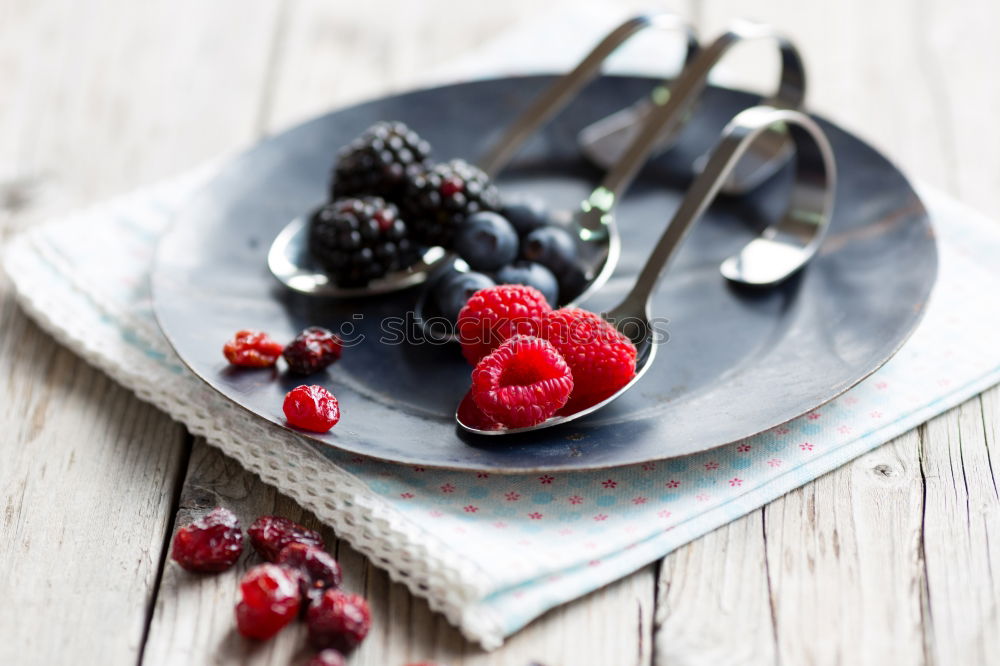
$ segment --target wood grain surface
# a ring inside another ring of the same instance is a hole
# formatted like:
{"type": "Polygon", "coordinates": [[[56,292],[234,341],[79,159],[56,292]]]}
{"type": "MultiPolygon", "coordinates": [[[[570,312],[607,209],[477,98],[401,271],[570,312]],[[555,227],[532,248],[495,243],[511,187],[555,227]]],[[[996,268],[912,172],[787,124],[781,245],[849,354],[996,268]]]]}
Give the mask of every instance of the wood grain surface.
{"type": "MultiPolygon", "coordinates": [[[[995,664],[1000,650],[1000,502],[994,461],[1000,422],[1000,390],[993,389],[919,428],[598,592],[551,612],[488,655],[467,642],[439,616],[325,529],[324,534],[345,569],[345,587],[371,598],[374,632],[350,662],[359,666],[395,666],[430,658],[446,665],[955,664],[995,664]]],[[[428,71],[517,23],[561,6],[583,8],[600,2],[510,0],[500,3],[285,0],[143,0],[0,0],[0,245],[19,229],[217,157],[325,109],[405,87],[428,71]]],[[[313,517],[59,346],[18,311],[7,278],[0,279],[0,664],[301,664],[308,658],[301,625],[260,646],[249,645],[233,633],[232,609],[238,577],[247,562],[217,577],[193,577],[166,560],[172,528],[200,511],[223,502],[248,523],[260,513],[279,513],[320,528],[313,517]]],[[[1000,215],[1000,87],[994,83],[1000,62],[1000,4],[984,1],[846,0],[839,2],[684,0],[659,5],[685,13],[707,37],[738,15],[769,21],[794,38],[803,50],[811,76],[810,106],[874,143],[907,171],[994,215],[1000,215]]],[[[774,77],[773,55],[749,45],[727,61],[733,76],[763,90],[774,77]]],[[[654,5],[630,1],[613,3],[622,11],[654,5]]]]}

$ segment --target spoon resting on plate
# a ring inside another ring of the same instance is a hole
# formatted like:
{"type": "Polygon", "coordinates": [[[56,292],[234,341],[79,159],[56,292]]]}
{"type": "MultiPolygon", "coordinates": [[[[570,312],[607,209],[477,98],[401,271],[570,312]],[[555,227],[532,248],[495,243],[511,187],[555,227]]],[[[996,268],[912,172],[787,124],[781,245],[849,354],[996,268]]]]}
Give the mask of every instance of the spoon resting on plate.
{"type": "Polygon", "coordinates": [[[835,184],[835,164],[831,148],[823,131],[810,117],[797,111],[758,106],[741,112],[724,129],[720,140],[709,156],[704,170],[694,181],[648,259],[631,290],[621,303],[602,316],[636,346],[636,373],[628,383],[603,401],[571,414],[555,416],[533,426],[519,428],[485,427],[469,421],[467,408],[472,398],[467,393],[455,415],[457,426],[468,433],[491,436],[523,433],[567,423],[597,411],[628,392],[651,367],[658,348],[651,321],[650,302],[660,278],[677,249],[718,193],[726,179],[757,138],[778,126],[786,131],[795,149],[794,181],[785,210],[781,217],[735,255],[723,262],[720,270],[728,280],[764,287],[780,283],[798,271],[815,256],[828,228],[832,213],[835,184]]]}
{"type": "MultiPolygon", "coordinates": [[[[698,44],[693,28],[676,15],[668,13],[651,13],[630,18],[614,29],[570,72],[554,81],[503,132],[480,162],[481,170],[493,179],[503,169],[529,138],[579,95],[580,91],[599,74],[604,61],[631,37],[648,28],[681,33],[685,39],[687,62],[697,53],[698,44]]],[[[366,286],[344,287],[335,284],[310,255],[308,245],[309,214],[293,219],[273,240],[267,259],[269,271],[289,289],[306,295],[349,298],[388,293],[412,287],[426,281],[434,269],[443,265],[451,254],[438,246],[425,251],[414,265],[371,281],[366,286]]],[[[575,227],[588,294],[600,287],[613,269],[618,258],[617,237],[609,218],[596,214],[581,220],[575,227]]],[[[576,301],[585,294],[578,293],[576,301]]],[[[621,183],[621,191],[628,183],[621,183]]]]}

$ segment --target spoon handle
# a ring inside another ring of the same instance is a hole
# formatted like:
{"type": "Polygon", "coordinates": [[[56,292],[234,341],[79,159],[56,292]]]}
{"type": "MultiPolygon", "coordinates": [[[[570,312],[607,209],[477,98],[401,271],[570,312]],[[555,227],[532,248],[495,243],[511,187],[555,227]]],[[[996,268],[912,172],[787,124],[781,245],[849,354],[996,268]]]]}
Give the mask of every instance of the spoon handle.
{"type": "Polygon", "coordinates": [[[668,13],[654,13],[636,16],[624,22],[612,31],[569,73],[558,79],[536,99],[534,103],[508,128],[479,164],[480,168],[492,177],[504,168],[528,138],[569,103],[600,71],[603,63],[616,49],[637,33],[647,28],[682,32],[686,38],[688,62],[697,51],[698,42],[693,28],[679,17],[668,13]]]}
{"type": "Polygon", "coordinates": [[[758,106],[745,110],[733,118],[723,131],[719,142],[710,154],[705,169],[693,182],[672,219],[651,253],[631,290],[622,303],[606,315],[611,321],[620,321],[634,317],[649,318],[648,303],[667,264],[692,227],[715,198],[724,181],[755,140],[763,133],[776,128],[786,129],[796,150],[794,182],[785,212],[778,221],[722,265],[724,275],[728,264],[736,276],[741,272],[749,278],[738,281],[761,285],[775,284],[788,277],[810,260],[819,247],[832,215],[835,172],[833,153],[821,128],[808,116],[797,111],[758,106]]]}
{"type": "MultiPolygon", "coordinates": [[[[669,99],[661,106],[652,108],[641,128],[624,150],[605,178],[598,190],[601,194],[600,200],[613,202],[625,192],[639,170],[653,152],[662,148],[664,136],[672,136],[693,109],[708,83],[709,74],[732,46],[743,41],[765,39],[774,40],[780,49],[781,59],[781,73],[778,91],[762,104],[778,108],[799,108],[804,101],[805,91],[805,70],[798,51],[791,42],[768,26],[747,21],[737,21],[711,43],[699,51],[687,64],[672,86],[669,99]]],[[[782,151],[783,143],[778,141],[772,154],[758,156],[758,162],[769,162],[788,154],[782,151]]]]}

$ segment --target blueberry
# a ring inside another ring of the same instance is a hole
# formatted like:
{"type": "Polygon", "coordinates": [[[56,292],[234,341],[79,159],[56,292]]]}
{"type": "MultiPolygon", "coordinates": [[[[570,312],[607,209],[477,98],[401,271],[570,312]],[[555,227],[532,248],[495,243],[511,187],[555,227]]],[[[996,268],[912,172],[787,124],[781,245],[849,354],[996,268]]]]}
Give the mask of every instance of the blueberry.
{"type": "Polygon", "coordinates": [[[516,259],[518,248],[518,237],[514,229],[508,221],[497,213],[489,212],[479,212],[467,218],[456,233],[455,248],[460,257],[466,261],[474,270],[485,271],[494,271],[516,259]]]}
{"type": "Polygon", "coordinates": [[[500,284],[518,284],[530,286],[536,288],[544,295],[550,306],[557,307],[559,290],[557,279],[550,270],[537,262],[519,261],[502,268],[496,273],[496,281],[500,284]]]}
{"type": "Polygon", "coordinates": [[[547,226],[535,230],[524,239],[521,249],[521,254],[524,259],[542,264],[547,268],[558,278],[570,272],[576,266],[577,250],[576,242],[570,233],[563,228],[551,226],[547,226]]]}
{"type": "Polygon", "coordinates": [[[551,223],[548,209],[544,201],[537,197],[525,195],[518,195],[505,200],[501,212],[522,238],[537,229],[551,223]]]}
{"type": "Polygon", "coordinates": [[[494,281],[486,275],[476,272],[465,272],[445,276],[433,286],[433,297],[441,314],[453,323],[457,321],[459,312],[469,299],[475,292],[495,285],[494,281]]]}

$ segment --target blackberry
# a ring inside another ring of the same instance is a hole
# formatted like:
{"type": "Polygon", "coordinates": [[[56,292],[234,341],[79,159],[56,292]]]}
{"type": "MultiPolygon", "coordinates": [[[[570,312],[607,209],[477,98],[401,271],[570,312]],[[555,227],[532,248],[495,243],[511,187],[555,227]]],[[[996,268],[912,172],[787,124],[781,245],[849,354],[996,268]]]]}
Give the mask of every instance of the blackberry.
{"type": "Polygon", "coordinates": [[[360,287],[391,272],[407,268],[415,263],[419,257],[418,249],[409,238],[407,225],[399,216],[397,206],[377,197],[352,198],[348,197],[327,203],[314,214],[310,222],[309,237],[310,252],[337,285],[343,287],[360,287]]]}
{"type": "Polygon", "coordinates": [[[363,134],[340,150],[334,171],[331,192],[332,199],[348,196],[371,195],[394,199],[401,193],[406,178],[423,171],[429,167],[430,144],[401,122],[379,122],[367,129],[363,134]]]}
{"type": "Polygon", "coordinates": [[[415,239],[424,245],[431,246],[437,245],[447,248],[452,247],[455,231],[469,215],[482,211],[495,211],[502,205],[497,190],[484,172],[462,160],[457,159],[434,166],[431,170],[409,177],[403,204],[415,239]]]}

